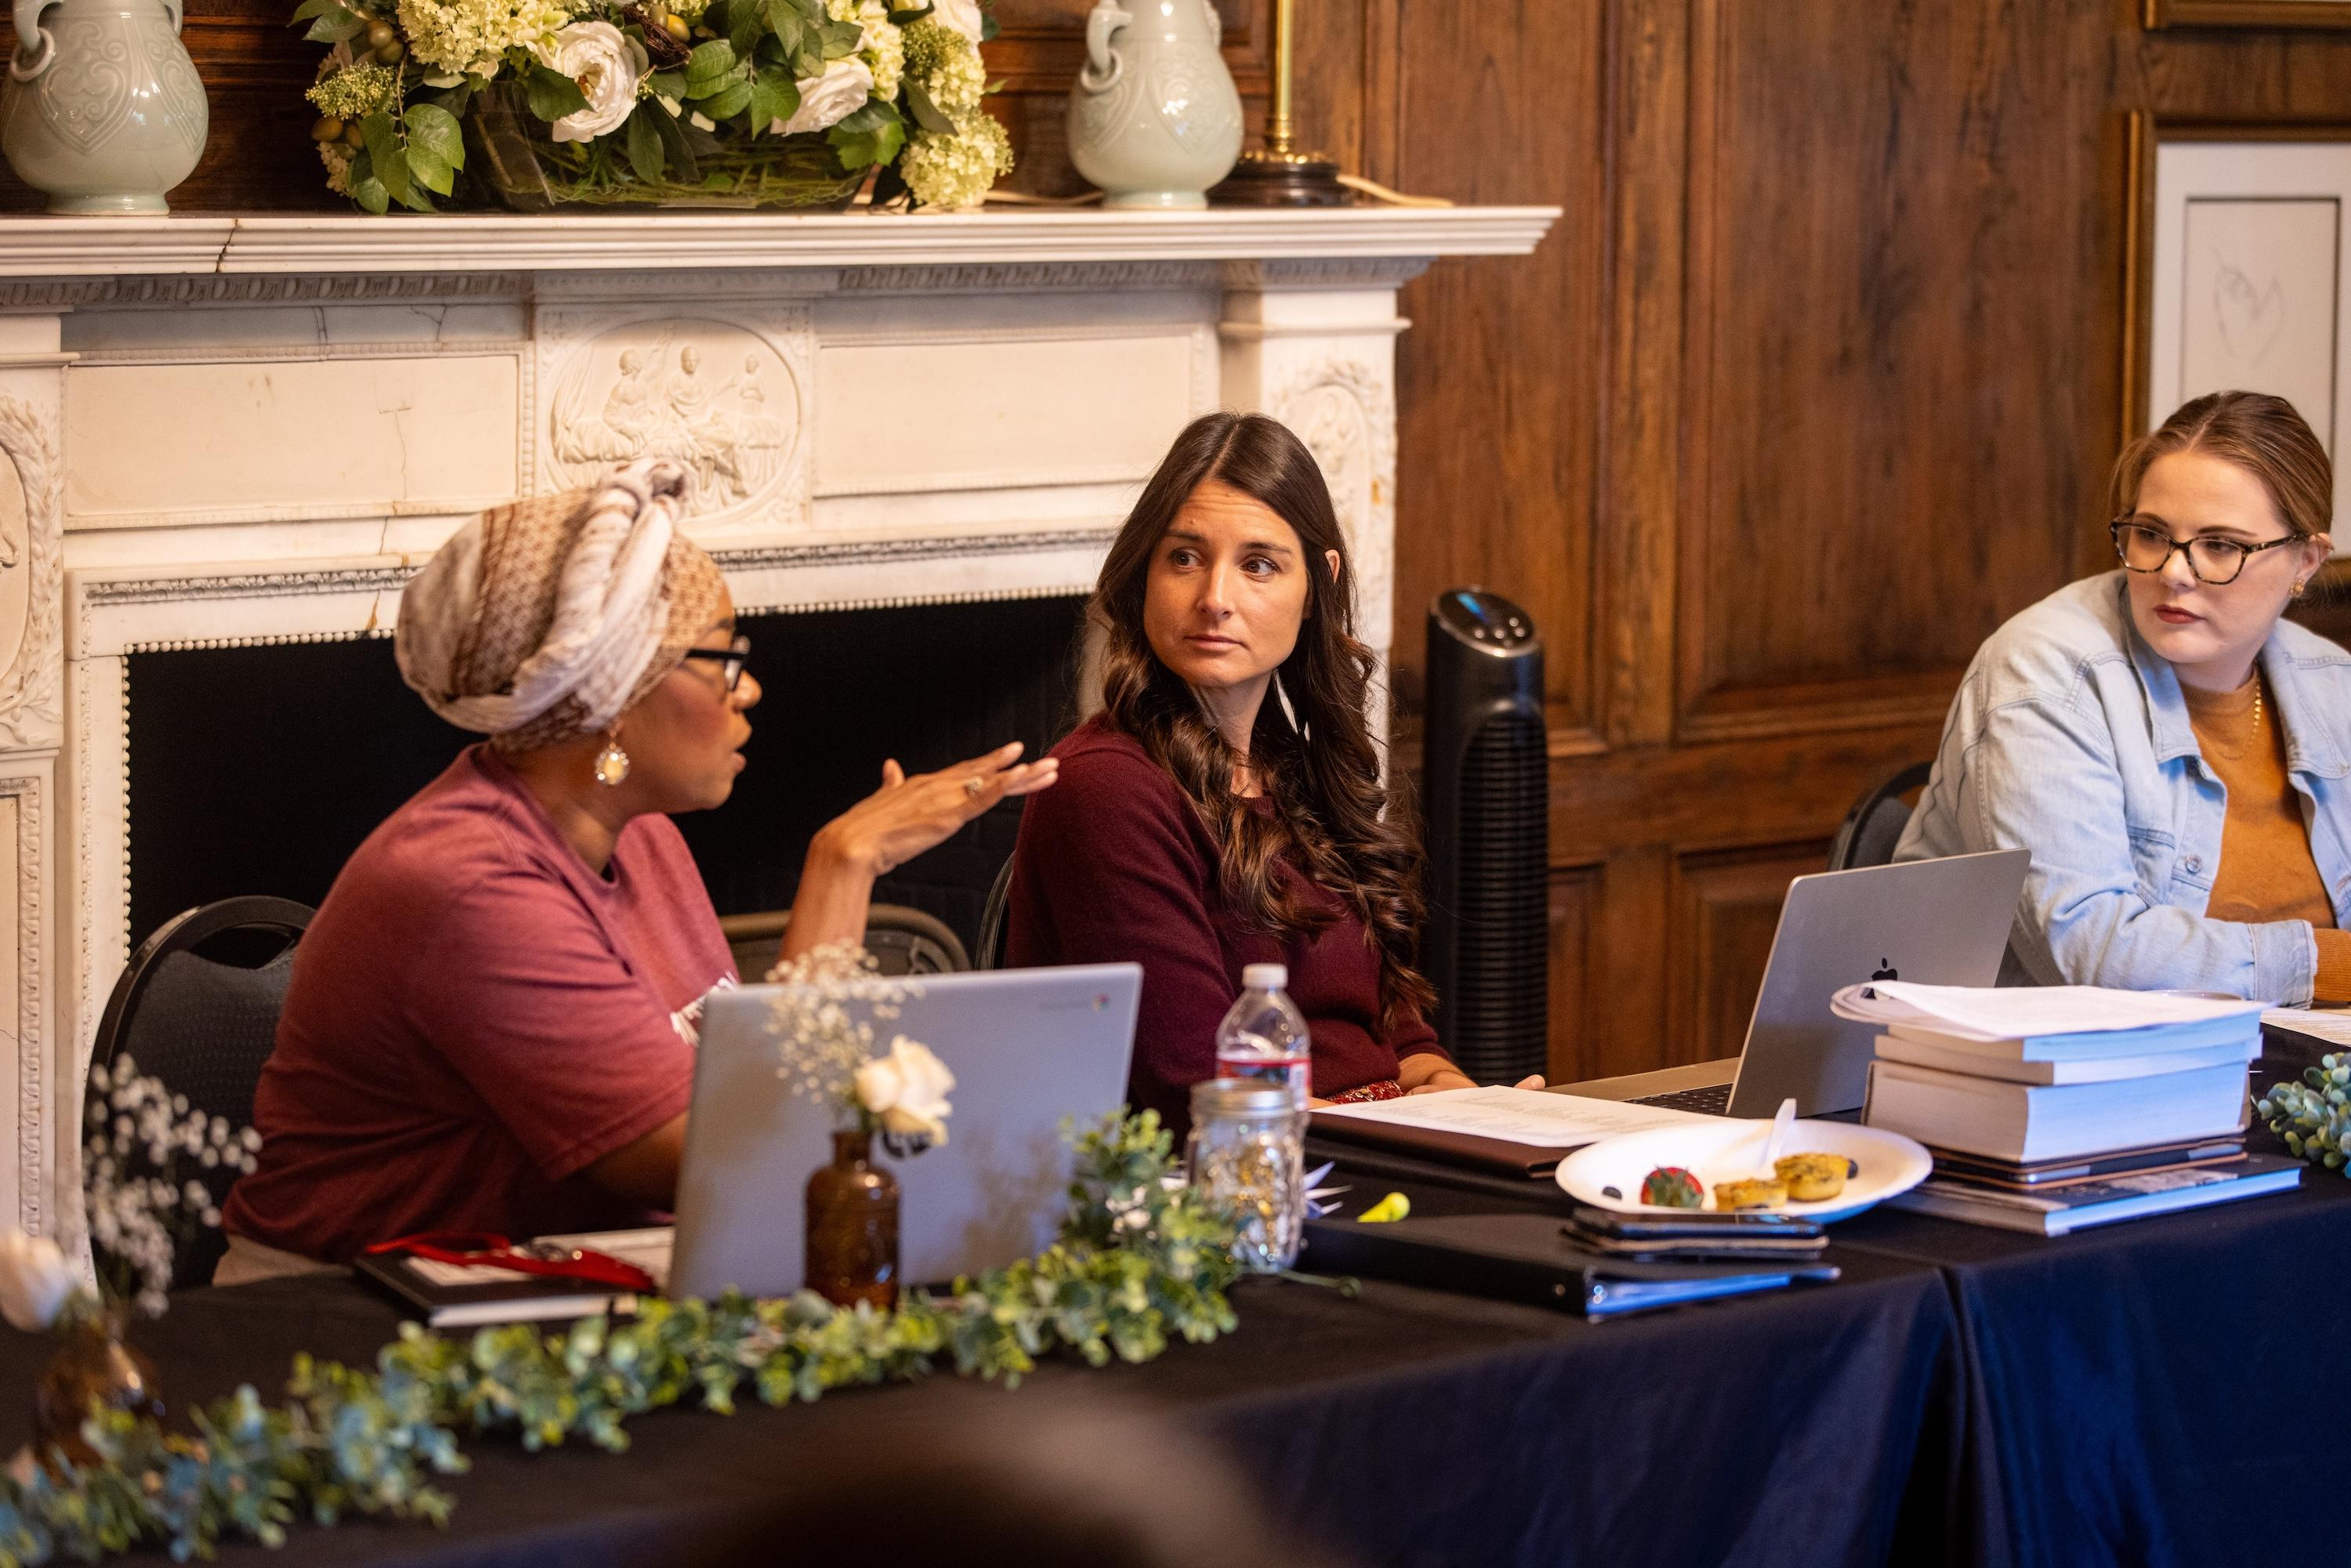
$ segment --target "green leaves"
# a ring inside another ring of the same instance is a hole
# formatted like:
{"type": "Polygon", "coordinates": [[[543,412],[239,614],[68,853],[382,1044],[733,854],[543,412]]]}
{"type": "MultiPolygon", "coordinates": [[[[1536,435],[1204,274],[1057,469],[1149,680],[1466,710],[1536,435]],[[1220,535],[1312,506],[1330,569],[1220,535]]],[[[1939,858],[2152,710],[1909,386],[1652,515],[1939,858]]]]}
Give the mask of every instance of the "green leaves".
{"type": "MultiPolygon", "coordinates": [[[[0,1475],[0,1556],[8,1562],[90,1561],[139,1545],[168,1547],[174,1560],[210,1559],[224,1542],[285,1542],[289,1524],[373,1517],[445,1522],[453,1502],[434,1481],[469,1468],[459,1438],[508,1438],[533,1451],[581,1439],[611,1453],[627,1448],[632,1418],[690,1400],[725,1415],[747,1394],[776,1406],[837,1389],[921,1378],[945,1357],[962,1374],[1015,1383],[1042,1357],[1064,1348],[1091,1364],[1146,1361],[1177,1340],[1209,1341],[1237,1326],[1225,1291],[1237,1277],[1232,1216],[1162,1180],[1175,1166],[1170,1136],[1149,1112],[1078,1134],[1071,1207],[1059,1242],[1036,1257],[957,1282],[944,1297],[909,1291],[891,1312],[839,1309],[808,1292],[788,1300],[644,1300],[633,1319],[588,1318],[563,1331],[515,1323],[445,1338],[408,1323],[367,1369],[295,1356],[282,1403],[265,1405],[250,1386],[189,1413],[190,1436],[120,1411],[97,1410],[86,1428],[99,1461],[55,1473],[40,1464],[0,1475]]],[[[639,123],[675,123],[656,106],[643,106],[630,118],[631,141],[639,123]]]]}
{"type": "Polygon", "coordinates": [[[938,107],[921,83],[909,78],[904,84],[908,105],[916,121],[924,129],[942,135],[953,135],[958,129],[953,119],[938,107]]]}
{"type": "Polygon", "coordinates": [[[653,123],[654,118],[668,119],[667,111],[655,102],[648,101],[640,105],[631,115],[626,127],[626,152],[632,168],[639,180],[650,184],[660,183],[665,171],[666,157],[659,128],[653,123]]]}
{"type": "Polygon", "coordinates": [[[458,120],[446,110],[432,104],[411,105],[402,119],[406,132],[405,159],[409,171],[421,184],[444,196],[452,193],[455,172],[464,166],[465,155],[462,132],[458,120]]]}
{"type": "Polygon", "coordinates": [[[828,19],[820,26],[822,57],[828,61],[847,57],[856,53],[862,43],[863,32],[862,25],[855,21],[836,21],[828,19]]]}
{"type": "Polygon", "coordinates": [[[588,108],[587,99],[576,81],[567,74],[534,61],[526,69],[525,83],[528,106],[534,118],[550,123],[588,108]]]}
{"type": "Polygon", "coordinates": [[[434,210],[423,189],[420,189],[391,115],[381,111],[361,121],[361,129],[372,174],[392,200],[414,211],[426,212],[434,210]]]}
{"type": "Polygon", "coordinates": [[[382,215],[388,212],[391,197],[383,183],[373,174],[371,155],[363,151],[355,155],[347,182],[355,203],[371,214],[382,215]]]}
{"type": "Polygon", "coordinates": [[[357,36],[366,28],[368,19],[357,14],[340,0],[303,0],[290,19],[289,25],[308,21],[312,24],[304,36],[307,41],[330,43],[344,41],[357,36]]]}
{"type": "Polygon", "coordinates": [[[731,43],[724,39],[715,39],[698,46],[690,55],[684,69],[685,97],[697,99],[706,98],[722,89],[735,71],[737,64],[736,52],[731,43]]]}
{"type": "Polygon", "coordinates": [[[890,162],[904,146],[906,135],[904,123],[893,106],[877,99],[870,99],[831,129],[826,136],[845,167],[852,170],[890,162]]]}
{"type": "Polygon", "coordinates": [[[764,65],[758,68],[752,82],[748,109],[750,127],[755,134],[766,131],[772,123],[789,120],[799,107],[800,98],[797,85],[788,71],[774,66],[764,65]]]}

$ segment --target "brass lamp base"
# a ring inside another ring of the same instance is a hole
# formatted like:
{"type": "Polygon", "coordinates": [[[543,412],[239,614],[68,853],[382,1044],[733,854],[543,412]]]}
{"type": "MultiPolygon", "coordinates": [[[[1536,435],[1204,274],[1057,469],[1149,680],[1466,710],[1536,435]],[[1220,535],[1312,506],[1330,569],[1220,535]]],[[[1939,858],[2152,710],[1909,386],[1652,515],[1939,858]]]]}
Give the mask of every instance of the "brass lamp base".
{"type": "Polygon", "coordinates": [[[1344,205],[1350,199],[1347,188],[1339,183],[1337,162],[1317,153],[1279,152],[1260,150],[1244,152],[1228,178],[1208,193],[1208,200],[1215,205],[1268,207],[1307,207],[1344,205]]]}

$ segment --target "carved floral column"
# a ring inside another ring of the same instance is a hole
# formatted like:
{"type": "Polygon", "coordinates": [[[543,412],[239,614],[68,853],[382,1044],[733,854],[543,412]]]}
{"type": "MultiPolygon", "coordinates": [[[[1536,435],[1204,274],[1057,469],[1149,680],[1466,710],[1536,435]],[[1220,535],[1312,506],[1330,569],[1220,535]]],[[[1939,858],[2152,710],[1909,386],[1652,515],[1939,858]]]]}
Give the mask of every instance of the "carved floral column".
{"type": "Polygon", "coordinates": [[[12,1158],[0,1159],[0,1225],[55,1233],[57,1217],[45,1210],[50,1130],[61,1123],[47,1107],[57,1097],[49,1048],[55,1037],[58,931],[57,765],[64,731],[61,697],[63,585],[58,430],[64,364],[72,357],[60,352],[56,316],[0,315],[0,896],[14,900],[0,952],[0,1092],[12,1092],[18,1127],[12,1158]]]}
{"type": "MultiPolygon", "coordinates": [[[[1419,257],[1228,262],[1224,268],[1222,392],[1228,406],[1273,414],[1293,429],[1314,454],[1323,471],[1353,559],[1357,630],[1387,666],[1397,608],[1393,605],[1396,432],[1394,339],[1410,324],[1396,312],[1396,291],[1429,265],[1419,257]]],[[[1384,702],[1374,706],[1378,728],[1384,732],[1384,702]]]]}

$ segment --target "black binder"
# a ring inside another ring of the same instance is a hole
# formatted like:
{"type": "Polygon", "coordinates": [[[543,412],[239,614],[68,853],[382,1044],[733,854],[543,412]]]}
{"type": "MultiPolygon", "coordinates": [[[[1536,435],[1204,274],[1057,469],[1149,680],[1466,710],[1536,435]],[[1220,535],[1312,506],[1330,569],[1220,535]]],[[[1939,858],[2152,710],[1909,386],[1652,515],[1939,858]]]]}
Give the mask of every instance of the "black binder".
{"type": "Polygon", "coordinates": [[[1348,1274],[1550,1306],[1593,1318],[1783,1288],[1795,1281],[1827,1281],[1840,1276],[1834,1264],[1787,1260],[1726,1263],[1641,1261],[1604,1256],[1573,1245],[1556,1218],[1520,1213],[1463,1216],[1369,1224],[1344,1220],[1309,1220],[1301,1266],[1317,1273],[1348,1274]]]}

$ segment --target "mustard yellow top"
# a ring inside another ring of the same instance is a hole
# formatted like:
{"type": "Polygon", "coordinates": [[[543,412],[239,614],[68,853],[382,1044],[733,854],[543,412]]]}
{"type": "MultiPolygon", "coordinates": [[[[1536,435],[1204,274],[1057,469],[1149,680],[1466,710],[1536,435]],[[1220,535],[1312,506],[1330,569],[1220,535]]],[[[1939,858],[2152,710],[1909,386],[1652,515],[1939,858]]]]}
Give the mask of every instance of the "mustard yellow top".
{"type": "Polygon", "coordinates": [[[2258,673],[2230,693],[2208,693],[2183,685],[2182,693],[2203,758],[2228,789],[2221,852],[2205,913],[2210,918],[2248,923],[2301,919],[2314,926],[2318,946],[2313,1000],[2324,1003],[2351,1001],[2351,933],[2337,929],[2331,902],[2313,854],[2301,796],[2289,780],[2284,731],[2277,720],[2275,706],[2258,673]]]}

